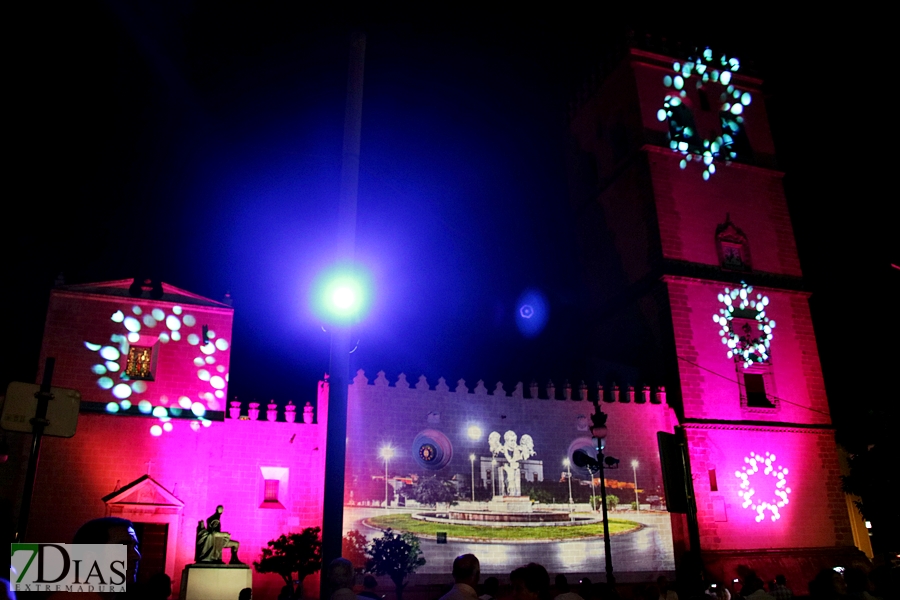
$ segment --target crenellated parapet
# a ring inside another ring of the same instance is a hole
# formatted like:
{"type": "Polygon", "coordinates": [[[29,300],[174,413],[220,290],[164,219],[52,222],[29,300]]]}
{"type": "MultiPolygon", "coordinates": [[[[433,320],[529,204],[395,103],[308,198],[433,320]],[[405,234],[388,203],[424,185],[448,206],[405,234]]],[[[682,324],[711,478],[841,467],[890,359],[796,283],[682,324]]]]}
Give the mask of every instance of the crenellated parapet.
{"type": "Polygon", "coordinates": [[[551,379],[542,387],[533,379],[526,390],[524,383],[518,381],[511,390],[507,389],[502,381],[497,381],[491,391],[484,380],[478,380],[474,386],[470,388],[464,379],[459,379],[451,390],[444,377],[439,377],[432,388],[426,376],[421,374],[414,386],[410,384],[405,373],[400,373],[393,384],[388,379],[384,371],[379,371],[371,384],[363,369],[359,369],[350,386],[363,393],[366,387],[384,390],[394,393],[413,395],[428,392],[498,398],[534,399],[538,400],[581,401],[608,403],[637,404],[666,404],[666,392],[664,386],[652,386],[648,385],[636,386],[629,384],[621,387],[614,383],[608,387],[598,382],[590,387],[582,381],[574,388],[567,379],[559,388],[551,379]]]}
{"type": "Polygon", "coordinates": [[[298,408],[291,399],[282,407],[272,399],[267,403],[261,403],[255,400],[248,402],[243,402],[236,398],[229,402],[228,413],[228,418],[232,420],[247,421],[260,421],[311,424],[316,424],[315,409],[311,402],[306,402],[304,406],[298,408]]]}

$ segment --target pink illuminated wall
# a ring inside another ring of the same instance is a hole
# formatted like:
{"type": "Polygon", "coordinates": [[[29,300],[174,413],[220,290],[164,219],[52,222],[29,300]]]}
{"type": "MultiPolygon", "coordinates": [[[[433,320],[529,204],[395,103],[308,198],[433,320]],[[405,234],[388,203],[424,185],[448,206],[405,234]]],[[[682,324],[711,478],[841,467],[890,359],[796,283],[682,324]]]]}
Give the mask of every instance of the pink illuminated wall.
{"type": "Polygon", "coordinates": [[[751,419],[776,422],[830,424],[830,416],[814,339],[806,294],[755,287],[770,299],[766,312],[777,323],[771,342],[771,392],[777,399],[778,410],[772,411],[748,411],[741,406],[738,384],[740,365],[726,356],[727,347],[722,344],[719,325],[712,318],[722,305],[717,298],[728,285],[715,282],[678,280],[673,278],[667,284],[671,301],[680,372],[684,381],[691,384],[681,386],[685,416],[689,418],[751,419]]]}
{"type": "MultiPolygon", "coordinates": [[[[304,424],[301,412],[295,422],[248,420],[247,405],[242,408],[243,419],[208,420],[207,416],[223,417],[226,406],[233,310],[228,306],[164,284],[162,299],[132,298],[127,293],[130,280],[55,289],[51,294],[41,358],[56,357],[53,385],[81,390],[83,402],[76,435],[72,439],[44,438],[28,538],[44,542],[67,542],[82,522],[109,514],[112,509],[101,499],[146,474],[184,504],[169,521],[169,533],[176,538],[172,573],[176,594],[184,565],[193,563],[196,523],[212,514],[217,504],[224,504],[223,527],[241,542],[240,556],[247,564],[259,558],[261,547],[281,534],[321,525],[327,397],[319,397],[315,423],[304,424]],[[122,378],[128,349],[125,345],[158,344],[153,381],[122,378]],[[278,503],[264,503],[265,479],[279,479],[278,503]],[[131,414],[143,402],[153,409],[166,408],[166,417],[131,414]],[[119,409],[116,413],[105,412],[111,403],[119,409]],[[209,344],[203,344],[204,326],[209,344]],[[107,376],[113,385],[100,382],[107,376]],[[211,416],[205,410],[221,411],[211,416]],[[155,426],[161,434],[150,434],[155,426]]],[[[274,598],[283,583],[279,577],[254,574],[254,590],[274,598]]],[[[125,516],[137,522],[160,522],[158,507],[137,503],[125,516]]],[[[23,473],[10,475],[10,480],[21,485],[23,473]]],[[[307,579],[308,592],[315,589],[317,578],[307,579]]],[[[17,436],[12,442],[25,447],[25,436],[17,436]]],[[[26,464],[22,461],[10,461],[9,468],[26,464]]],[[[259,417],[266,419],[265,405],[259,417]]]]}
{"type": "MultiPolygon", "coordinates": [[[[589,270],[588,284],[599,312],[608,310],[593,334],[607,347],[621,348],[626,360],[649,372],[665,372],[670,379],[669,398],[687,432],[700,523],[701,549],[706,568],[720,581],[734,578],[738,564],[756,568],[765,579],[784,572],[796,581],[808,581],[821,568],[861,554],[856,550],[840,480],[834,434],[796,244],[765,108],[761,81],[740,69],[726,85],[696,85],[700,78],[688,74],[674,87],[676,69],[685,67],[687,56],[668,57],[632,48],[625,58],[577,108],[570,127],[580,151],[572,156],[581,196],[573,196],[584,224],[581,235],[589,270]],[[739,113],[750,150],[734,161],[704,155],[704,145],[679,148],[686,139],[677,126],[684,113],[661,111],[667,95],[688,110],[701,141],[726,134],[719,122],[721,102],[741,102],[739,113]],[[759,310],[730,314],[724,325],[721,319],[725,289],[741,288],[743,282],[768,299],[763,320],[755,320],[759,310]],[[766,319],[776,322],[768,347],[756,345],[755,361],[728,357],[730,334],[740,328],[747,340],[766,319]],[[706,181],[700,174],[711,163],[716,168],[706,181]],[[732,259],[736,250],[740,260],[726,260],[726,240],[732,259]]],[[[695,74],[699,62],[688,59],[695,74]]]]}
{"type": "MultiPolygon", "coordinates": [[[[178,518],[179,528],[174,572],[169,574],[178,584],[183,566],[193,562],[196,524],[213,513],[217,504],[224,504],[223,527],[241,542],[240,557],[248,563],[259,559],[260,548],[281,534],[321,524],[324,465],[324,424],[286,423],[227,419],[195,432],[185,426],[158,438],[146,434],[151,418],[113,415],[81,414],[77,435],[70,439],[46,438],[43,446],[32,514],[31,540],[45,542],[70,540],[79,524],[108,513],[101,498],[147,473],[185,504],[178,518]],[[264,467],[287,469],[288,487],[286,497],[279,498],[284,508],[263,508],[264,467]]],[[[254,591],[274,597],[283,583],[279,577],[254,574],[254,591]]],[[[308,591],[316,587],[310,578],[308,591]]],[[[129,516],[140,523],[140,516],[129,516]]]]}

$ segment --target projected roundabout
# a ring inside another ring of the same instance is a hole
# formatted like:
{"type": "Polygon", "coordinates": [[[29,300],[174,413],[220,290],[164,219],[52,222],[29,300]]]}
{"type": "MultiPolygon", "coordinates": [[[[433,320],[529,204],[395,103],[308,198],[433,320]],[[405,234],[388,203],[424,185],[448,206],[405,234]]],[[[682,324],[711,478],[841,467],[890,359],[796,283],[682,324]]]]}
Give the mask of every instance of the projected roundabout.
{"type": "MultiPolygon", "coordinates": [[[[383,529],[412,533],[420,538],[426,564],[417,571],[417,577],[431,575],[444,577],[451,571],[454,557],[471,552],[480,558],[483,573],[506,576],[515,568],[532,561],[541,563],[552,573],[564,573],[584,575],[599,574],[603,569],[604,551],[602,524],[598,513],[573,513],[575,519],[567,522],[522,524],[461,522],[455,519],[430,518],[432,514],[445,515],[450,511],[437,511],[423,507],[390,509],[356,506],[345,506],[345,531],[357,530],[370,540],[378,537],[383,529]]],[[[623,511],[623,515],[610,517],[611,552],[617,572],[644,572],[663,573],[674,570],[674,555],[669,514],[664,512],[648,511],[623,511]]]]}
{"type": "MultiPolygon", "coordinates": [[[[416,573],[417,581],[434,577],[446,578],[455,557],[469,552],[479,557],[483,573],[506,576],[514,569],[530,562],[542,563],[550,572],[594,576],[599,575],[604,565],[604,529],[600,509],[587,503],[573,502],[571,487],[568,491],[569,502],[540,502],[523,492],[522,485],[539,479],[525,473],[526,463],[535,453],[533,438],[527,434],[520,436],[510,429],[503,435],[494,431],[488,439],[497,474],[497,492],[488,500],[476,501],[474,491],[453,494],[451,483],[421,476],[408,492],[404,506],[388,507],[391,493],[385,482],[383,503],[362,505],[352,502],[344,508],[344,533],[355,530],[371,541],[387,529],[417,536],[426,562],[416,573]]],[[[671,523],[668,513],[641,508],[611,512],[609,520],[611,555],[617,572],[641,572],[666,573],[674,569],[671,523]]],[[[449,458],[449,452],[440,453],[442,437],[431,431],[431,438],[413,443],[421,459],[443,465],[440,460],[449,458]]],[[[471,454],[471,490],[475,489],[475,454],[471,454]]],[[[387,480],[388,463],[395,453],[382,452],[387,480]]]]}

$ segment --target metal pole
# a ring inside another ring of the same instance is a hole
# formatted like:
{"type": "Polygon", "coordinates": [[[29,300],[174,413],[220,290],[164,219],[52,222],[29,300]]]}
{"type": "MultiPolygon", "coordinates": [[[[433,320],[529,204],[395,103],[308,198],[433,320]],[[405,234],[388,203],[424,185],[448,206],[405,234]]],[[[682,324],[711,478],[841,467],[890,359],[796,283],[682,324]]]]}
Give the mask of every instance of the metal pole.
{"type": "Polygon", "coordinates": [[[615,585],[615,578],[613,574],[613,569],[611,555],[611,547],[608,520],[606,487],[605,484],[605,474],[604,457],[601,440],[597,452],[600,469],[601,504],[604,536],[605,566],[607,579],[607,583],[610,587],[615,585]]]}
{"type": "Polygon", "coordinates": [[[384,479],[385,483],[385,508],[389,508],[388,485],[388,464],[389,458],[385,455],[385,475],[384,479]]]}
{"type": "MultiPolygon", "coordinates": [[[[330,352],[331,382],[329,389],[322,532],[322,553],[323,565],[328,565],[342,554],[344,483],[346,449],[347,405],[351,342],[350,327],[334,327],[330,352]]],[[[354,254],[356,225],[364,65],[366,38],[362,32],[351,34],[344,130],[341,180],[335,238],[338,262],[351,262],[354,254]]],[[[320,597],[327,598],[331,595],[326,577],[321,577],[320,597]]]]}
{"type": "Polygon", "coordinates": [[[596,512],[595,502],[596,490],[595,492],[594,476],[592,472],[591,475],[591,486],[592,490],[591,499],[591,506],[592,512],[596,512]]]}
{"type": "Polygon", "coordinates": [[[474,463],[475,457],[474,454],[470,456],[471,468],[471,497],[473,503],[475,500],[475,494],[474,463]]]}
{"type": "Polygon", "coordinates": [[[20,511],[17,531],[15,537],[17,542],[24,542],[26,537],[36,475],[44,429],[49,423],[46,418],[49,401],[53,398],[51,391],[51,384],[55,363],[55,357],[46,358],[42,382],[40,389],[36,395],[38,402],[35,417],[30,420],[32,427],[33,435],[23,494],[22,505],[20,511]]]}
{"type": "Polygon", "coordinates": [[[574,503],[572,493],[571,475],[570,462],[567,458],[566,460],[567,472],[568,485],[569,493],[569,501],[570,507],[574,503]]]}

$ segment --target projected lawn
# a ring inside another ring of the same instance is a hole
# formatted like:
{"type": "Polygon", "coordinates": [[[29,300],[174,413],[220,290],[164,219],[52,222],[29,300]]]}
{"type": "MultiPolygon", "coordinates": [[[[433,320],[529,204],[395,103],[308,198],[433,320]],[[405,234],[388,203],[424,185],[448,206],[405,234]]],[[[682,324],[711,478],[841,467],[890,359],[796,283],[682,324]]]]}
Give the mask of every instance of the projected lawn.
{"type": "MultiPolygon", "coordinates": [[[[366,525],[381,529],[389,528],[400,531],[413,533],[420,536],[435,536],[439,532],[445,532],[449,538],[484,540],[556,540],[577,539],[604,536],[602,523],[566,526],[512,527],[492,527],[429,522],[414,519],[408,514],[393,515],[372,517],[365,520],[366,525]]],[[[641,524],[631,521],[610,519],[609,526],[611,535],[632,531],[642,528],[641,524]]]]}

